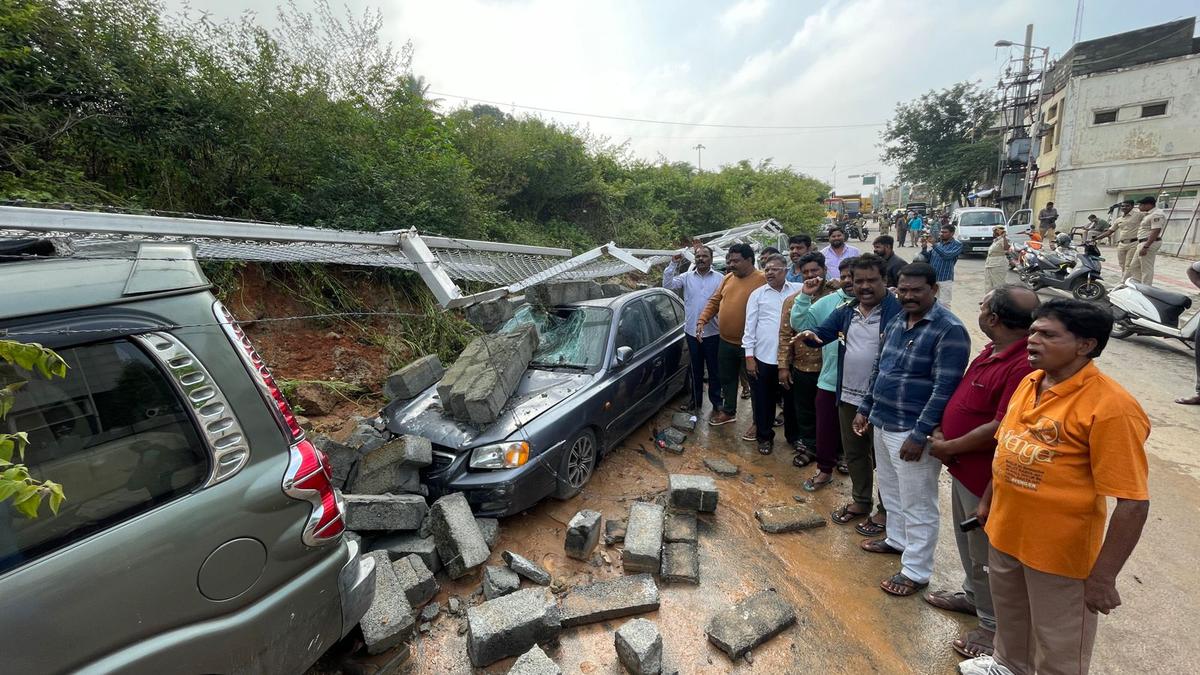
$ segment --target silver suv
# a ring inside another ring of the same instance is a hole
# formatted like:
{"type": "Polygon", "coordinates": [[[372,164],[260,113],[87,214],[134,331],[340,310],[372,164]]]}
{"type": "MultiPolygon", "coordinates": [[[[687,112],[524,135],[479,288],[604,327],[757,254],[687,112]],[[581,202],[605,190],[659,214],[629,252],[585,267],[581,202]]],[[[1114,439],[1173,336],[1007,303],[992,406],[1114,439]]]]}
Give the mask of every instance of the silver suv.
{"type": "Polygon", "coordinates": [[[4,422],[7,432],[28,432],[27,463],[33,476],[61,483],[67,497],[58,514],[25,519],[8,502],[0,503],[0,631],[5,645],[4,670],[12,673],[91,672],[187,673],[296,672],[306,669],[358,622],[374,597],[374,561],[360,556],[357,544],[343,536],[344,507],[331,483],[329,462],[308,440],[249,340],[213,295],[189,245],[158,243],[122,243],[88,248],[84,256],[38,258],[26,255],[0,265],[0,337],[52,347],[70,365],[65,379],[30,378],[4,422]]]}

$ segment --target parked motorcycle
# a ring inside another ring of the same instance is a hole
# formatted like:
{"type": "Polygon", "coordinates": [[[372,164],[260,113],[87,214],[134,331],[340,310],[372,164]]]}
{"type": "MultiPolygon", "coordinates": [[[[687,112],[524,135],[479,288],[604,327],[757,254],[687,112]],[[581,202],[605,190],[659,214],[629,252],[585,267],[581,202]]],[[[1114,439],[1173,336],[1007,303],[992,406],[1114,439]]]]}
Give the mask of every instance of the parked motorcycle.
{"type": "Polygon", "coordinates": [[[1070,235],[1063,233],[1056,240],[1057,246],[1056,250],[1042,250],[1027,249],[1023,251],[1022,264],[1016,270],[1021,281],[1034,290],[1046,287],[1067,291],[1079,300],[1096,301],[1105,296],[1106,290],[1100,280],[1102,259],[1098,248],[1091,242],[1083,242],[1083,251],[1079,252],[1074,248],[1070,235]]]}
{"type": "Polygon", "coordinates": [[[1179,339],[1187,345],[1190,340],[1194,350],[1200,321],[1200,312],[1193,313],[1187,322],[1180,328],[1179,321],[1184,311],[1191,307],[1193,301],[1186,295],[1142,284],[1129,278],[1111,291],[1109,297],[1114,317],[1113,337],[1124,339],[1132,335],[1143,335],[1179,339]]]}
{"type": "Polygon", "coordinates": [[[868,230],[865,223],[851,222],[846,225],[846,233],[847,239],[856,239],[860,241],[866,241],[868,234],[868,230]]]}

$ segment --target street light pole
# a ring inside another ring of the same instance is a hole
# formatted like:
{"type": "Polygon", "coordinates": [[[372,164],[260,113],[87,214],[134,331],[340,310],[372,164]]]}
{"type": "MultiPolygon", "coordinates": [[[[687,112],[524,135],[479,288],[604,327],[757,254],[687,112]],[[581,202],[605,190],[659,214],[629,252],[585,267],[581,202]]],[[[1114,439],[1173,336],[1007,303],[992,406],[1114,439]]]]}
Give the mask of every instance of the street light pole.
{"type": "Polygon", "coordinates": [[[707,148],[703,145],[699,143],[697,145],[692,147],[697,151],[697,165],[698,171],[702,172],[701,155],[702,150],[707,148]]]}
{"type": "Polygon", "coordinates": [[[1047,86],[1048,48],[1033,47],[1043,51],[1043,61],[1034,121],[1031,128],[1030,147],[1024,182],[1024,191],[1022,203],[1022,208],[1030,208],[1030,203],[1034,187],[1033,182],[1036,178],[1032,171],[1035,157],[1035,143],[1040,144],[1038,136],[1042,119],[1042,107],[1045,97],[1045,91],[1047,86]]]}

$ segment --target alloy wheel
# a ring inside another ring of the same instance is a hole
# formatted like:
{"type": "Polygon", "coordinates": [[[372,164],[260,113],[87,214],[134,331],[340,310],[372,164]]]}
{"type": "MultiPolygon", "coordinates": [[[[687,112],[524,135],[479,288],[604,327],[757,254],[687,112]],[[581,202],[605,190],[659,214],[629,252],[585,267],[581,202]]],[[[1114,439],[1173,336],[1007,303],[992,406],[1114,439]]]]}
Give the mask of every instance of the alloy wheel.
{"type": "Polygon", "coordinates": [[[594,443],[589,435],[583,435],[575,441],[570,450],[567,468],[567,480],[571,487],[576,488],[582,487],[588,481],[594,463],[595,451],[594,443]]]}

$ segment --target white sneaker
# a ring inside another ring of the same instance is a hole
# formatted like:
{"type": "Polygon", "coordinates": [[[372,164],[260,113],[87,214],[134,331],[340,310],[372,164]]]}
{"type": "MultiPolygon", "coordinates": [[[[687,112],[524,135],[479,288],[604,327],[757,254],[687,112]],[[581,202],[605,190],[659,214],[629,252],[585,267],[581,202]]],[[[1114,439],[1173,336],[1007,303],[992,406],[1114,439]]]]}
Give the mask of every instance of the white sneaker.
{"type": "Polygon", "coordinates": [[[960,662],[958,667],[960,675],[1014,675],[1009,669],[995,661],[989,654],[960,662]]]}

